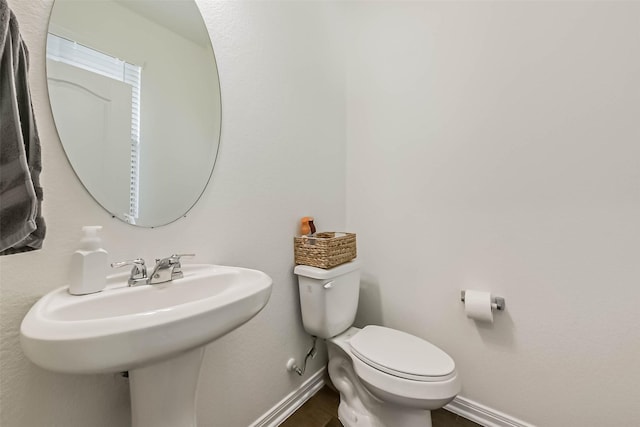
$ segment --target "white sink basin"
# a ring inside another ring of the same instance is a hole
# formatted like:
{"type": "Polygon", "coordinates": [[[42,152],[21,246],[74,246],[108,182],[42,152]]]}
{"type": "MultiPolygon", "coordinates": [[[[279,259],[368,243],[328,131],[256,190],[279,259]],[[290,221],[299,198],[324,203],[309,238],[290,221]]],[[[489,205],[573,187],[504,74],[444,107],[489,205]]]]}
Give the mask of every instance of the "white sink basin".
{"type": "Polygon", "coordinates": [[[259,312],[266,304],[271,293],[272,281],[266,273],[250,269],[210,265],[183,265],[184,278],[161,284],[127,287],[127,273],[109,276],[107,288],[99,293],[82,296],[71,296],[65,287],[54,290],[39,300],[26,315],[21,325],[21,343],[27,358],[43,368],[64,373],[103,373],[125,371],[143,367],[205,345],[245,323],[259,312]]]}

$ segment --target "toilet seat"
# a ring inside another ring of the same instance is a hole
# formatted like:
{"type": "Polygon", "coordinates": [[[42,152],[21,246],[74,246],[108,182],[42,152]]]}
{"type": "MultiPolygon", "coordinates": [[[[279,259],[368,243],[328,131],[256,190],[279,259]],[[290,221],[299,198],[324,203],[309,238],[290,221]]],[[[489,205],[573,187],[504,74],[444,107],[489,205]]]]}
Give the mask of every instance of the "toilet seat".
{"type": "Polygon", "coordinates": [[[452,358],[442,350],[425,340],[401,331],[379,326],[369,325],[364,328],[349,340],[351,351],[354,356],[370,367],[389,375],[409,380],[424,382],[439,382],[448,380],[455,376],[455,364],[452,358]]]}
{"type": "Polygon", "coordinates": [[[413,340],[418,352],[424,343],[436,349],[435,354],[442,353],[444,360],[450,360],[449,356],[443,351],[420,338],[391,329],[374,326],[367,326],[362,329],[352,327],[338,336],[328,339],[330,363],[329,370],[334,380],[345,366],[351,366],[363,388],[380,401],[392,403],[409,408],[433,410],[441,407],[448,403],[460,392],[461,384],[452,359],[451,363],[452,371],[445,374],[448,368],[430,371],[423,360],[419,363],[406,351],[415,348],[410,344],[413,340]],[[394,351],[397,357],[407,363],[390,363],[384,357],[394,351]],[[400,345],[406,344],[405,337],[409,342],[408,347],[402,347],[403,351],[395,352],[396,339],[400,340],[400,345]],[[344,354],[351,363],[342,363],[340,354],[344,354]],[[397,334],[405,334],[404,338],[398,338],[397,334]],[[420,365],[424,369],[410,369],[420,365]],[[370,354],[369,344],[375,350],[370,354]],[[392,335],[389,342],[387,333],[392,335]],[[410,375],[417,379],[405,378],[410,375]],[[332,363],[334,367],[333,375],[331,370],[332,363]],[[418,340],[421,344],[416,344],[414,340],[418,340]],[[374,363],[379,367],[374,367],[374,363]]]}

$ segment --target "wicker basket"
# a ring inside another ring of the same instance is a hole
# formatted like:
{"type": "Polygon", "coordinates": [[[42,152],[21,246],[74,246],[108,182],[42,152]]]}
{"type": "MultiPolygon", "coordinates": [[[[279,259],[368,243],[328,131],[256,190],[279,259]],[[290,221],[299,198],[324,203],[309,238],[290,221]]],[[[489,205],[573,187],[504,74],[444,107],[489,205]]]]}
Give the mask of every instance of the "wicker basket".
{"type": "Polygon", "coordinates": [[[356,246],[356,234],[352,233],[320,232],[313,237],[302,236],[300,237],[294,237],[294,249],[295,263],[305,265],[328,269],[347,262],[357,257],[356,246]]]}

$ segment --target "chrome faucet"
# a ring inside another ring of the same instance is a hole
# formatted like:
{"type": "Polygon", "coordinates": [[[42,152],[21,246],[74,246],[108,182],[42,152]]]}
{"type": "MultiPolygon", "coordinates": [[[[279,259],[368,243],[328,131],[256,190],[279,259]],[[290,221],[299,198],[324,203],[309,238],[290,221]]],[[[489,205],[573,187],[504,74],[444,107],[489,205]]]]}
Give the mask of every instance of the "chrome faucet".
{"type": "Polygon", "coordinates": [[[157,284],[166,282],[181,278],[183,277],[183,273],[181,269],[181,257],[194,256],[196,254],[174,254],[169,257],[160,259],[156,259],[156,264],[152,272],[148,278],[148,284],[157,284]]]}
{"type": "Polygon", "coordinates": [[[129,265],[132,265],[130,276],[128,280],[128,286],[135,286],[149,283],[148,282],[147,271],[146,267],[145,262],[141,257],[136,259],[111,263],[111,267],[118,268],[129,265]]]}
{"type": "Polygon", "coordinates": [[[160,259],[156,259],[156,264],[150,275],[147,275],[147,270],[145,262],[142,258],[131,260],[116,262],[112,263],[110,267],[119,268],[124,266],[131,265],[132,269],[128,281],[129,286],[156,284],[163,283],[184,277],[181,268],[181,257],[194,256],[196,254],[174,254],[169,257],[160,259]]]}

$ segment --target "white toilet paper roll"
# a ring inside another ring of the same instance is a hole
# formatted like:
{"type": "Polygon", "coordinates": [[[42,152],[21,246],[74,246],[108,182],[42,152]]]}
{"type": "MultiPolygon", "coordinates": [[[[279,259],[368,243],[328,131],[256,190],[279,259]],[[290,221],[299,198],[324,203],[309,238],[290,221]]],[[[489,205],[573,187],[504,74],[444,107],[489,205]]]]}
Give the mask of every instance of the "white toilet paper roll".
{"type": "Polygon", "coordinates": [[[492,323],[493,322],[492,301],[491,295],[489,292],[466,290],[464,298],[465,300],[465,312],[467,317],[475,320],[492,323]]]}

